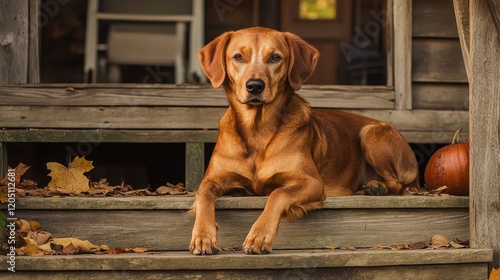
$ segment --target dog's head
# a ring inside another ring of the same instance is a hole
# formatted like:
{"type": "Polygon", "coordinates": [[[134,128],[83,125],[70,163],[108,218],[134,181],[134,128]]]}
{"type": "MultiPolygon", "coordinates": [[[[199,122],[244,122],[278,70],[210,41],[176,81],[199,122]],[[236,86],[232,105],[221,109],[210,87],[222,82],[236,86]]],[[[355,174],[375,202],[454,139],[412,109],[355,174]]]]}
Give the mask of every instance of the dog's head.
{"type": "Polygon", "coordinates": [[[303,83],[312,73],[316,65],[319,53],[316,49],[294,34],[261,27],[254,27],[233,32],[226,32],[205,46],[198,54],[202,68],[214,88],[218,88],[223,85],[229,88],[229,92],[234,92],[236,100],[243,104],[256,105],[272,102],[278,94],[288,87],[298,91],[303,83]]]}

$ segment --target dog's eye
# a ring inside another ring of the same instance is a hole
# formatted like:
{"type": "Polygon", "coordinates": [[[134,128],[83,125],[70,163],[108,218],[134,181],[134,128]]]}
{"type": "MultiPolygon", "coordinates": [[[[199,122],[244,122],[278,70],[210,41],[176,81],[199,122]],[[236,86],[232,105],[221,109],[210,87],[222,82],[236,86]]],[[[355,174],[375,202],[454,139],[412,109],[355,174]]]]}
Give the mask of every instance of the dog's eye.
{"type": "Polygon", "coordinates": [[[241,54],[236,54],[233,58],[237,61],[242,61],[243,58],[241,54]]]}
{"type": "Polygon", "coordinates": [[[277,54],[273,54],[270,59],[270,62],[279,62],[282,58],[277,54]]]}

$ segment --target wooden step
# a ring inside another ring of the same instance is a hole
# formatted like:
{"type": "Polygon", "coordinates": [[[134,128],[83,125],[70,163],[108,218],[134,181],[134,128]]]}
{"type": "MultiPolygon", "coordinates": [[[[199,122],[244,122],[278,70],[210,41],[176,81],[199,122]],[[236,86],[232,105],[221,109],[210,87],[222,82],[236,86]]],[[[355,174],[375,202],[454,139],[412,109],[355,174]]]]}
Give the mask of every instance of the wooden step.
{"type": "MultiPolygon", "coordinates": [[[[451,239],[469,240],[469,214],[467,197],[430,197],[422,196],[382,197],[353,196],[349,197],[330,197],[325,201],[323,209],[315,211],[294,222],[282,222],[273,249],[301,249],[324,248],[328,246],[352,246],[369,248],[376,245],[389,245],[422,242],[429,242],[433,235],[443,235],[451,239]]],[[[145,247],[152,251],[187,250],[194,220],[187,213],[193,202],[193,197],[163,196],[165,197],[105,197],[101,198],[75,197],[47,198],[18,198],[16,204],[16,217],[40,222],[45,230],[52,233],[54,237],[75,237],[88,240],[97,245],[106,244],[112,247],[145,247]]],[[[267,199],[266,197],[223,197],[216,201],[219,242],[219,246],[240,248],[253,223],[262,211],[267,199]]]]}
{"type": "Polygon", "coordinates": [[[23,257],[16,257],[16,273],[7,272],[7,256],[0,256],[0,279],[86,279],[118,279],[122,280],[131,279],[281,279],[289,278],[300,279],[439,279],[467,280],[487,278],[488,264],[492,259],[492,249],[445,249],[443,250],[361,250],[353,251],[331,250],[277,250],[268,255],[246,255],[241,252],[222,252],[214,256],[194,256],[187,252],[161,252],[138,254],[23,257]]]}

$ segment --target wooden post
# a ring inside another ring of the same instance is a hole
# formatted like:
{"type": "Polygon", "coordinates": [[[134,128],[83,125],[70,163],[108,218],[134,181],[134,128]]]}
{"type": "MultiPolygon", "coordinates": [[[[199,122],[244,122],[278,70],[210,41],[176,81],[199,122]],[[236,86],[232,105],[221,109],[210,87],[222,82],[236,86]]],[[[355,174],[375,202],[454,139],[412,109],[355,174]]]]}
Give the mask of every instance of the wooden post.
{"type": "Polygon", "coordinates": [[[0,16],[0,67],[0,85],[13,84],[26,84],[28,81],[27,77],[28,71],[28,51],[29,17],[29,4],[28,0],[17,1],[5,0],[0,0],[0,4],[2,16],[0,16]]]}
{"type": "MultiPolygon", "coordinates": [[[[0,0],[1,13],[0,18],[0,86],[10,84],[25,84],[29,82],[39,82],[38,39],[38,24],[39,0],[22,0],[18,1],[4,0],[0,0]],[[29,59],[31,54],[34,59],[29,59]],[[30,21],[34,21],[31,26],[30,21]]],[[[7,149],[6,144],[0,142],[0,178],[4,177],[8,167],[7,160],[7,149]]]]}
{"type": "Polygon", "coordinates": [[[394,78],[395,100],[395,109],[404,110],[412,110],[412,75],[411,71],[412,47],[412,0],[401,0],[399,1],[394,1],[393,11],[394,11],[393,21],[394,25],[394,78]]]}
{"type": "Polygon", "coordinates": [[[205,170],[204,165],[204,142],[190,143],[186,143],[185,160],[185,182],[187,190],[192,191],[196,191],[198,188],[204,175],[205,170]]]}
{"type": "Polygon", "coordinates": [[[496,17],[500,17],[491,7],[500,5],[500,0],[471,0],[469,4],[470,36],[470,44],[469,63],[470,103],[470,221],[471,246],[477,248],[492,248],[494,252],[492,267],[500,268],[500,78],[500,36],[498,26],[495,27],[496,17]]]}

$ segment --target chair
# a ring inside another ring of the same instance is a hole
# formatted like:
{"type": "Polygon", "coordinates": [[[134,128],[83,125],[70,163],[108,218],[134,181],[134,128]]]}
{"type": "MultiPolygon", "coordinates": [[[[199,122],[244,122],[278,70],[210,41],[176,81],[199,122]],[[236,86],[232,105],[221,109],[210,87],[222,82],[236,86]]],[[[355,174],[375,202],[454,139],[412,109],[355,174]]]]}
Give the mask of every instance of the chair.
{"type": "Polygon", "coordinates": [[[204,81],[205,77],[196,59],[197,53],[203,45],[203,0],[141,0],[88,0],[87,31],[84,66],[85,82],[102,82],[103,72],[109,71],[115,82],[119,82],[121,76],[118,65],[122,64],[143,65],[173,65],[175,69],[175,81],[177,85],[186,82],[186,77],[194,74],[204,81]],[[98,42],[100,25],[105,21],[109,24],[107,42],[103,44],[98,42]],[[186,63],[185,58],[187,41],[190,44],[186,63]],[[107,51],[107,55],[103,56],[103,51],[107,51]],[[186,67],[189,75],[186,75],[186,67]]]}

